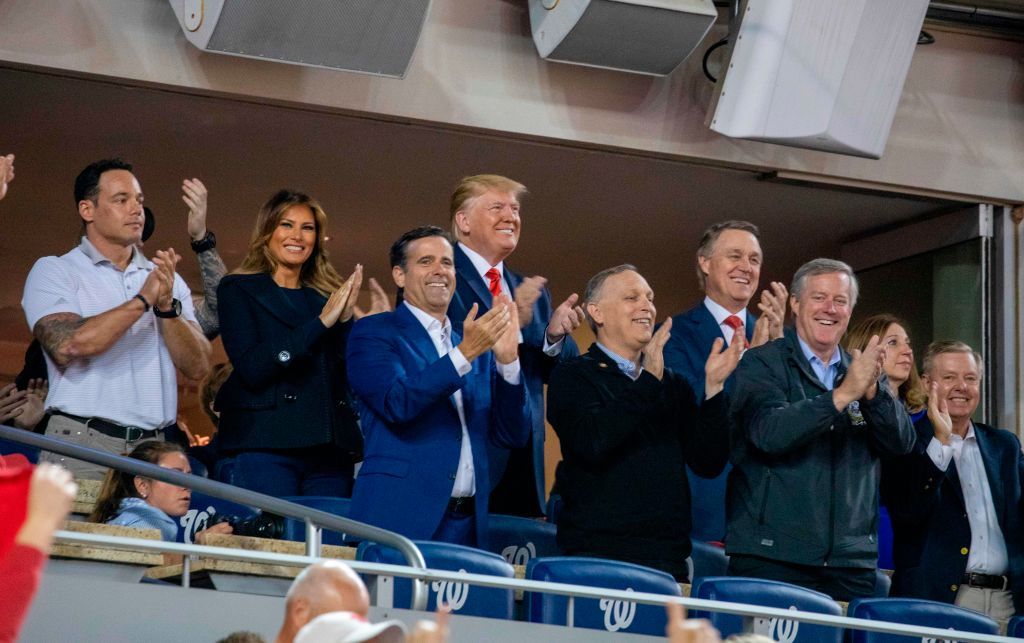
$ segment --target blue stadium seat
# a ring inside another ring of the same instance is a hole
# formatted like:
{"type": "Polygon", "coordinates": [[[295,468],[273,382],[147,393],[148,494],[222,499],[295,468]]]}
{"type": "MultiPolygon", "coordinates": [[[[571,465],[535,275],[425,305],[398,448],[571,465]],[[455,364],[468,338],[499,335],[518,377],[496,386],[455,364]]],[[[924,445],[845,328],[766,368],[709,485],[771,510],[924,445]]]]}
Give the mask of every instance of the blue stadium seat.
{"type": "Polygon", "coordinates": [[[1020,638],[1024,639],[1024,616],[1017,616],[1009,619],[1007,630],[1007,635],[1011,637],[1020,638]]]}
{"type": "Polygon", "coordinates": [[[878,565],[879,569],[894,570],[893,549],[893,530],[891,520],[887,508],[883,505],[879,505],[878,540],[878,552],[879,556],[878,565]]]}
{"type": "Polygon", "coordinates": [[[691,581],[708,576],[723,576],[727,574],[728,558],[723,548],[698,540],[692,540],[692,547],[691,558],[693,565],[691,576],[691,581]]]}
{"type": "Polygon", "coordinates": [[[254,508],[193,491],[191,497],[190,509],[185,515],[178,518],[179,529],[177,541],[192,544],[195,533],[206,528],[211,520],[217,516],[233,516],[243,520],[253,517],[259,512],[254,508]]]}
{"type": "MultiPolygon", "coordinates": [[[[692,587],[691,596],[696,598],[803,611],[841,616],[842,612],[840,606],[825,594],[787,583],[753,578],[718,576],[699,579],[692,587]]],[[[774,618],[755,618],[753,631],[778,641],[785,640],[794,643],[821,643],[829,641],[841,643],[843,630],[774,618]]],[[[725,613],[709,613],[692,610],[690,616],[709,619],[724,637],[743,632],[744,617],[725,613]]]]}
{"type": "Polygon", "coordinates": [[[548,518],[548,522],[553,525],[557,525],[564,505],[564,502],[559,494],[552,493],[549,497],[546,509],[546,513],[548,518]]]}
{"type": "MultiPolygon", "coordinates": [[[[489,617],[510,620],[513,614],[513,593],[512,589],[488,588],[461,583],[435,582],[430,583],[427,611],[435,612],[438,599],[448,604],[454,613],[461,615],[489,617]]],[[[503,577],[514,578],[514,569],[499,555],[474,548],[440,542],[416,541],[424,557],[427,568],[503,577]]],[[[357,552],[357,559],[362,561],[397,565],[405,565],[406,561],[397,550],[374,543],[363,542],[357,552]]],[[[393,606],[404,608],[411,606],[411,580],[395,577],[393,588],[393,606]]]]}
{"type": "MultiPolygon", "coordinates": [[[[661,571],[625,562],[583,557],[553,557],[532,559],[527,565],[526,577],[531,580],[557,582],[620,590],[681,596],[679,585],[671,575],[661,571]]],[[[664,636],[667,621],[665,609],[661,606],[645,605],[619,600],[578,598],[574,600],[573,626],[592,629],[664,636]]],[[[565,596],[532,592],[528,598],[528,620],[532,622],[561,625],[566,625],[568,600],[565,596]]]]}
{"type": "MultiPolygon", "coordinates": [[[[919,599],[897,598],[873,599],[856,599],[849,604],[847,615],[856,618],[946,629],[954,629],[970,632],[988,634],[999,634],[997,622],[975,611],[940,602],[919,599]]],[[[896,643],[919,642],[921,638],[855,630],[851,634],[851,643],[896,643]]]]}
{"type": "Polygon", "coordinates": [[[526,565],[530,559],[539,557],[556,556],[559,552],[556,541],[556,527],[550,523],[532,519],[491,513],[488,520],[489,551],[499,554],[509,563],[515,565],[526,565]]]}
{"type": "Polygon", "coordinates": [[[33,464],[38,463],[40,452],[38,448],[33,447],[9,440],[4,439],[0,439],[0,455],[22,454],[33,464]]]}
{"type": "MultiPolygon", "coordinates": [[[[322,496],[290,496],[281,499],[342,517],[348,517],[351,503],[351,499],[338,497],[322,496]]],[[[305,542],[306,538],[306,522],[291,518],[285,518],[282,538],[286,540],[305,542]]],[[[331,545],[344,545],[347,539],[346,535],[336,531],[322,530],[321,543],[331,545]]]]}

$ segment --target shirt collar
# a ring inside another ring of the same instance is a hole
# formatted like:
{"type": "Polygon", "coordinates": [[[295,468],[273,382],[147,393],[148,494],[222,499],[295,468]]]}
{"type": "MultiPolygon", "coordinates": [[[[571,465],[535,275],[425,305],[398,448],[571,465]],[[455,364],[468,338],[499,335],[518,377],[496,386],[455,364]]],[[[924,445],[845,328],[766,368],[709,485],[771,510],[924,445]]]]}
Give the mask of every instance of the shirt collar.
{"type": "MultiPolygon", "coordinates": [[[[478,273],[481,277],[486,279],[485,274],[492,266],[478,253],[460,241],[458,245],[467,256],[478,273]]],[[[499,261],[494,267],[502,278],[504,276],[503,269],[503,261],[499,261]]]]}
{"type": "MultiPolygon", "coordinates": [[[[113,263],[105,256],[91,243],[86,236],[82,236],[79,248],[90,260],[94,265],[104,262],[113,263]]],[[[129,262],[129,266],[133,266],[136,268],[148,268],[149,262],[137,248],[133,247],[132,252],[132,256],[129,262]]]]}
{"type": "Polygon", "coordinates": [[[804,340],[797,335],[797,338],[802,352],[808,361],[812,364],[816,362],[826,367],[831,367],[840,362],[841,356],[839,347],[837,345],[832,356],[826,365],[814,352],[804,340]]]}
{"type": "Polygon", "coordinates": [[[441,333],[446,330],[450,333],[450,324],[447,315],[443,323],[431,315],[408,302],[408,300],[404,300],[403,303],[412,313],[417,320],[428,333],[441,333]]]}
{"type": "MultiPolygon", "coordinates": [[[[704,300],[704,305],[712,315],[718,325],[722,325],[725,319],[733,315],[730,311],[711,299],[707,295],[704,300]]],[[[745,328],[749,321],[749,312],[745,309],[735,314],[740,317],[745,328]]]]}
{"type": "Polygon", "coordinates": [[[635,363],[619,355],[600,342],[596,342],[597,346],[605,353],[609,356],[622,372],[631,377],[635,378],[640,373],[640,363],[635,363]]]}

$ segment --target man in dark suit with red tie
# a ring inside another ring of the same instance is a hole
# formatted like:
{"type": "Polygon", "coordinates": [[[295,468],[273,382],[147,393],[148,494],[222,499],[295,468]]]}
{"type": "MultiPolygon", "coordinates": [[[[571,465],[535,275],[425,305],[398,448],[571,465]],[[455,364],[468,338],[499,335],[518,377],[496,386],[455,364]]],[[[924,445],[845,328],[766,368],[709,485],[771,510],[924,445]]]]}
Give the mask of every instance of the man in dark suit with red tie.
{"type": "MultiPolygon", "coordinates": [[[[775,282],[763,292],[759,306],[764,315],[759,319],[746,310],[758,286],[763,256],[759,242],[759,229],[753,224],[745,221],[731,220],[714,224],[704,232],[696,253],[696,265],[699,282],[706,296],[697,306],[672,318],[673,324],[670,338],[664,349],[665,366],[686,378],[698,399],[702,399],[705,375],[704,366],[715,340],[721,338],[731,346],[737,333],[749,348],[782,336],[787,294],[784,284],[775,282]]],[[[706,541],[722,541],[725,531],[725,488],[729,469],[728,465],[723,473],[712,479],[701,478],[687,468],[692,497],[693,539],[706,541]]],[[[730,375],[725,385],[726,392],[731,394],[735,379],[730,375]]]]}
{"type": "Polygon", "coordinates": [[[525,277],[509,269],[504,262],[517,247],[521,230],[520,201],[527,189],[520,183],[499,175],[477,175],[463,178],[453,191],[450,208],[452,232],[455,241],[456,292],[447,311],[457,327],[475,303],[482,314],[488,310],[494,297],[503,294],[514,300],[521,330],[519,355],[532,413],[532,438],[524,448],[510,450],[491,447],[490,455],[492,485],[491,512],[527,516],[542,516],[545,512],[545,492],[544,443],[545,435],[543,386],[558,360],[578,356],[578,349],[570,334],[583,322],[584,315],[575,292],[555,308],[543,276],[525,277]]]}

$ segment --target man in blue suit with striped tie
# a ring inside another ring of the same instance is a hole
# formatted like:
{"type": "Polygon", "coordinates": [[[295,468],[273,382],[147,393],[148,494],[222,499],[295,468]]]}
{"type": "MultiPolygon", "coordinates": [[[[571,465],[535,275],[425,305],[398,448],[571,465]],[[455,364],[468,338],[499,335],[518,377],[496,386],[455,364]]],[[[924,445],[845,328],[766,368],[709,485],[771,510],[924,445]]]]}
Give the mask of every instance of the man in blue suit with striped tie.
{"type": "MultiPolygon", "coordinates": [[[[720,337],[730,345],[738,338],[751,347],[781,337],[788,294],[784,285],[775,281],[763,292],[758,306],[763,315],[759,318],[751,314],[747,308],[758,286],[763,256],[759,241],[759,230],[756,225],[745,221],[730,220],[713,224],[704,233],[696,252],[696,270],[705,298],[695,307],[672,318],[671,336],[664,349],[664,360],[667,367],[686,378],[698,399],[703,399],[705,374],[704,367],[714,341],[720,337]]],[[[722,541],[725,533],[725,497],[726,481],[730,466],[714,479],[702,478],[687,470],[692,496],[692,538],[704,541],[722,541]]],[[[734,376],[730,376],[725,383],[725,391],[731,394],[734,384],[734,376]]]]}

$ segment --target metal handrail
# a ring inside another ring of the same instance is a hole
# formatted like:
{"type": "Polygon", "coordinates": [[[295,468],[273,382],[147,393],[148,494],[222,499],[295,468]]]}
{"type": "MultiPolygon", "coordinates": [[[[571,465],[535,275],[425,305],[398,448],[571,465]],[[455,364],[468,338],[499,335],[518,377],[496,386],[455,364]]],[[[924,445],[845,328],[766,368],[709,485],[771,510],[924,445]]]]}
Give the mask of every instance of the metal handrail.
{"type": "MultiPolygon", "coordinates": [[[[133,474],[188,488],[211,496],[254,507],[282,516],[297,519],[359,538],[385,544],[399,551],[412,568],[426,569],[426,563],[418,547],[409,539],[396,533],[343,517],[270,496],[126,457],[69,443],[0,424],[0,438],[133,474]]],[[[428,597],[426,584],[416,580],[413,584],[413,605],[418,609],[425,609],[428,597]]],[[[319,556],[319,537],[307,541],[307,555],[311,557],[319,556]]]]}
{"type": "MultiPolygon", "coordinates": [[[[1001,643],[1007,641],[1006,637],[930,627],[918,626],[747,604],[603,588],[546,581],[525,580],[446,570],[424,569],[361,561],[344,561],[356,571],[369,574],[405,577],[429,582],[440,581],[463,583],[487,587],[562,595],[572,598],[608,599],[655,605],[678,603],[689,609],[734,614],[744,617],[748,622],[755,618],[774,618],[830,627],[858,629],[900,635],[977,643],[1001,643]]],[[[304,566],[316,561],[310,557],[294,555],[167,542],[78,532],[58,531],[55,538],[60,542],[115,548],[197,555],[275,565],[304,566]]]]}

